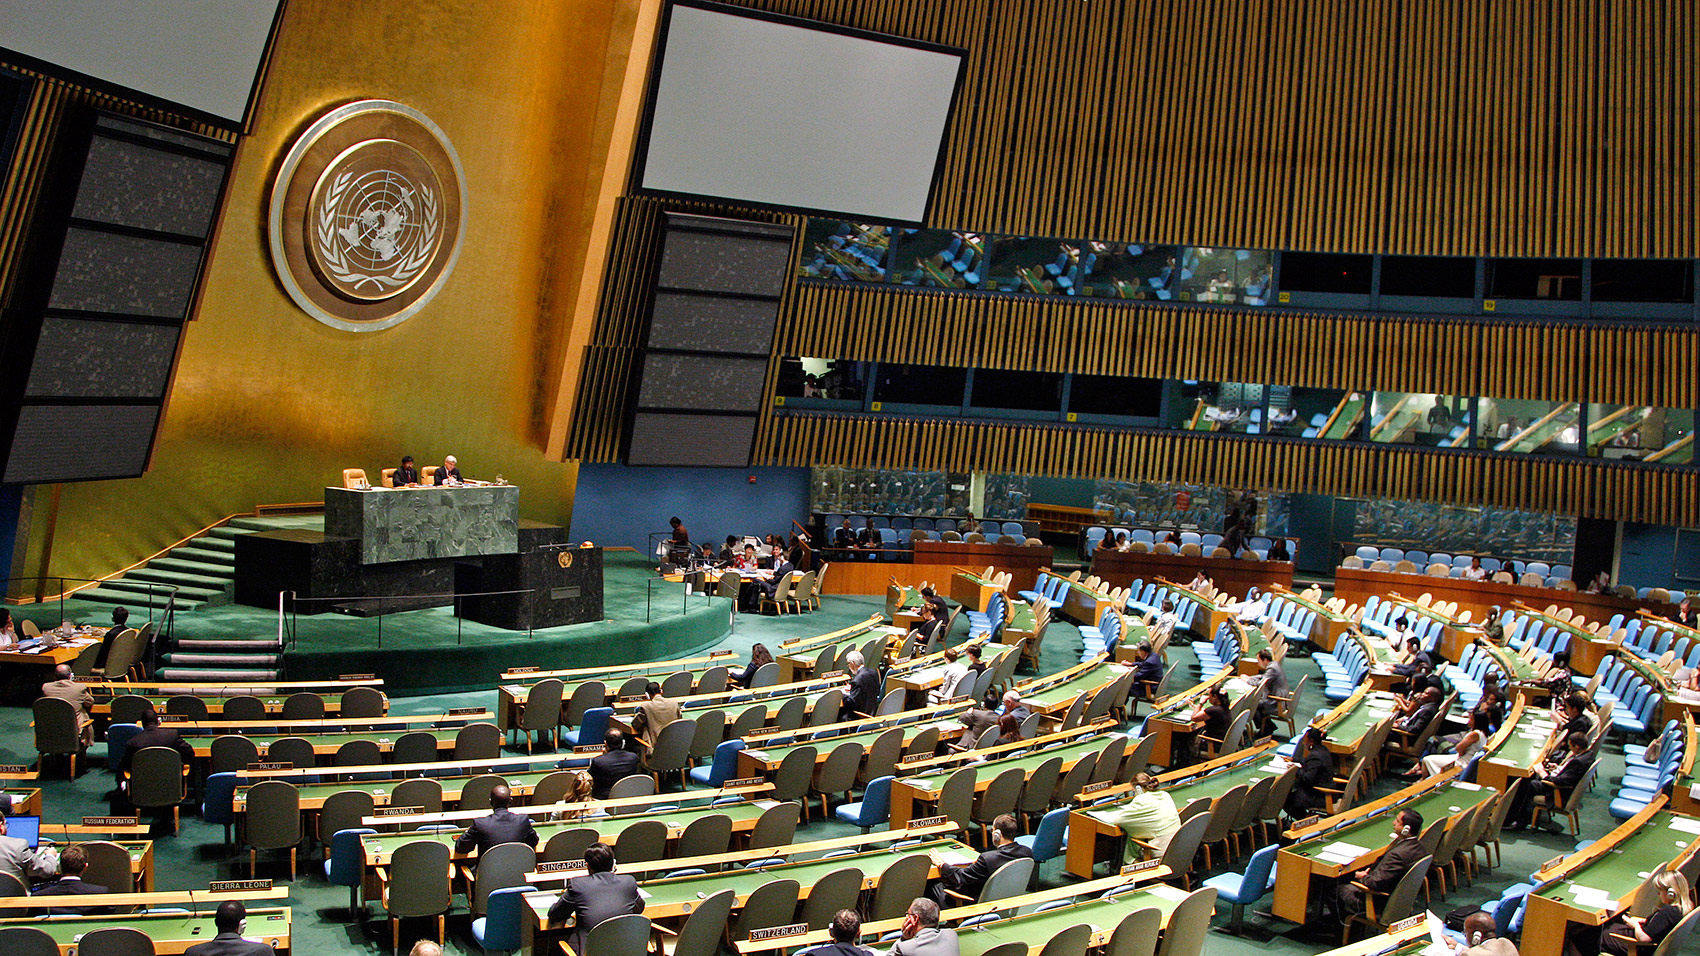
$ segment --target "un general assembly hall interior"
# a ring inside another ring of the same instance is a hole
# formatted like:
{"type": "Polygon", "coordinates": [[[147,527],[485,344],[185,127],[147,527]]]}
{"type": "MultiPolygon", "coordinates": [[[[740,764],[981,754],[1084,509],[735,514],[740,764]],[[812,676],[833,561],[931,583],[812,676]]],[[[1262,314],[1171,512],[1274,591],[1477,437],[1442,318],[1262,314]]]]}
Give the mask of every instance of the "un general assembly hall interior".
{"type": "Polygon", "coordinates": [[[1700,395],[1700,4],[1675,0],[491,0],[9,0],[0,18],[0,956],[263,956],[318,953],[592,956],[1672,956],[1700,949],[1700,480],[1692,457],[1700,395]]]}

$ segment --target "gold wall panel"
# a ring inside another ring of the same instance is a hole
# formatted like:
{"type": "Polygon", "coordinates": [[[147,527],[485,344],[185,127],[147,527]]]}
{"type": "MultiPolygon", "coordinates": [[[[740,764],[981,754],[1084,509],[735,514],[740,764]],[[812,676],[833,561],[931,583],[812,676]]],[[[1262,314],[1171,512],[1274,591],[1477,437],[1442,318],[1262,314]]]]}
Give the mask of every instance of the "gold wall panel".
{"type": "Polygon", "coordinates": [[[1700,70],[1700,7],[1687,0],[1553,0],[1541,4],[1488,0],[959,0],[733,0],[741,5],[959,46],[969,55],[930,223],[945,227],[1016,234],[1282,249],[1475,255],[1697,257],[1700,249],[1693,218],[1700,165],[1700,70]]]}
{"type": "Polygon", "coordinates": [[[1692,527],[1700,523],[1700,485],[1689,468],[1464,452],[1442,454],[1401,448],[1217,436],[947,420],[796,414],[772,419],[768,455],[755,464],[800,467],[840,464],[875,468],[993,472],[1113,480],[1162,480],[1264,490],[1482,505],[1692,527]]]}
{"type": "Polygon", "coordinates": [[[317,500],[345,466],[362,466],[373,476],[407,452],[426,465],[454,452],[468,475],[491,478],[498,472],[521,487],[524,516],[563,523],[569,517],[576,467],[542,457],[544,407],[558,375],[566,309],[578,290],[574,261],[582,261],[590,214],[586,185],[602,166],[606,132],[597,130],[610,59],[625,56],[635,0],[509,0],[498,6],[454,0],[418,0],[395,12],[332,0],[290,0],[250,134],[241,141],[196,320],[190,323],[149,473],[141,479],[64,485],[52,562],[54,573],[94,577],[129,563],[226,514],[250,510],[258,503],[317,500]],[[364,97],[392,98],[418,108],[445,130],[465,165],[467,230],[457,271],[425,310],[396,328],[373,334],[340,333],[301,313],[283,293],[271,270],[263,237],[266,202],[279,158],[305,125],[332,106],[364,97]]]}

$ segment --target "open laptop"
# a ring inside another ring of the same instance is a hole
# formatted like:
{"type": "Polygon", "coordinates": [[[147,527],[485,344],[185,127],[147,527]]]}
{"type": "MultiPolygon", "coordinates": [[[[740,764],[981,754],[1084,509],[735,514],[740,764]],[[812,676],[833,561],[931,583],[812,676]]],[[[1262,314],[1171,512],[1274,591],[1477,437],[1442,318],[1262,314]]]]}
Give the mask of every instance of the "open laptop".
{"type": "Polygon", "coordinates": [[[9,816],[6,820],[7,831],[6,836],[24,840],[31,849],[38,848],[40,840],[40,817],[32,815],[9,816]]]}

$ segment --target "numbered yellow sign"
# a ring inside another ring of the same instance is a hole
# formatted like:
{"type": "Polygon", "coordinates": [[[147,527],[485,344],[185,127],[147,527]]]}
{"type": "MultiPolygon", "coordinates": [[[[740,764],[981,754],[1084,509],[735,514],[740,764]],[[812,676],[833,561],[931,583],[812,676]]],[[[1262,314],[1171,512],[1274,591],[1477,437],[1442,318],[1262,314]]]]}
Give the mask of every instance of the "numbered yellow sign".
{"type": "Polygon", "coordinates": [[[882,403],[877,401],[871,403],[871,411],[876,412],[880,412],[882,409],[882,403]]]}
{"type": "Polygon", "coordinates": [[[1278,302],[1282,304],[1290,303],[1290,292],[1278,292],[1278,302]]]}
{"type": "Polygon", "coordinates": [[[1496,300],[1490,299],[1486,299],[1483,303],[1483,310],[1486,312],[1492,312],[1496,310],[1496,300]]]}

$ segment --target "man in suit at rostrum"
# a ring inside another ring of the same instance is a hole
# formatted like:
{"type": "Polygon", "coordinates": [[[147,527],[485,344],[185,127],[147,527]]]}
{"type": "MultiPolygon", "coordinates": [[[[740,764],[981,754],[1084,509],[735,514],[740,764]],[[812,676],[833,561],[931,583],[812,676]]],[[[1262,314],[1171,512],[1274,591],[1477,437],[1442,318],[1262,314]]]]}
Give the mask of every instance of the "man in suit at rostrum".
{"type": "Polygon", "coordinates": [[[1012,814],[1002,814],[993,821],[991,838],[993,846],[980,854],[975,861],[964,866],[951,865],[935,852],[931,854],[932,861],[940,874],[939,882],[933,889],[933,899],[943,906],[964,905],[950,897],[947,890],[972,900],[977,900],[988,879],[1002,866],[1016,859],[1031,858],[1032,854],[1028,848],[1016,842],[1021,828],[1012,814]]]}
{"type": "Polygon", "coordinates": [[[228,900],[219,904],[215,914],[215,926],[218,934],[212,939],[188,948],[183,956],[275,956],[272,946],[243,938],[243,934],[246,930],[246,910],[242,901],[228,900]]]}
{"type": "MultiPolygon", "coordinates": [[[[82,875],[88,864],[86,853],[81,846],[73,845],[61,852],[59,865],[60,879],[32,891],[34,896],[62,896],[101,894],[109,892],[107,887],[82,881],[82,875]]],[[[112,912],[111,908],[96,906],[55,906],[48,911],[49,915],[105,915],[112,912]]]]}
{"type": "Polygon", "coordinates": [[[1420,839],[1423,823],[1422,815],[1414,810],[1406,809],[1398,813],[1389,846],[1377,862],[1370,867],[1351,874],[1349,881],[1343,882],[1338,891],[1338,916],[1343,921],[1354,915],[1365,912],[1365,888],[1376,894],[1386,894],[1392,891],[1398,883],[1428,852],[1420,839]]]}
{"type": "Polygon", "coordinates": [[[584,953],[586,940],[590,931],[603,921],[622,915],[642,913],[644,904],[634,877],[614,873],[615,859],[613,849],[597,841],[584,851],[587,875],[567,880],[564,892],[550,908],[547,918],[552,925],[572,916],[576,921],[569,942],[575,952],[584,953]]]}
{"type": "Polygon", "coordinates": [[[487,816],[474,820],[465,832],[460,836],[455,845],[456,852],[463,854],[475,848],[481,855],[491,848],[506,843],[523,843],[535,848],[540,840],[529,817],[511,812],[512,796],[510,788],[502,783],[491,788],[489,797],[492,812],[487,816]]]}

